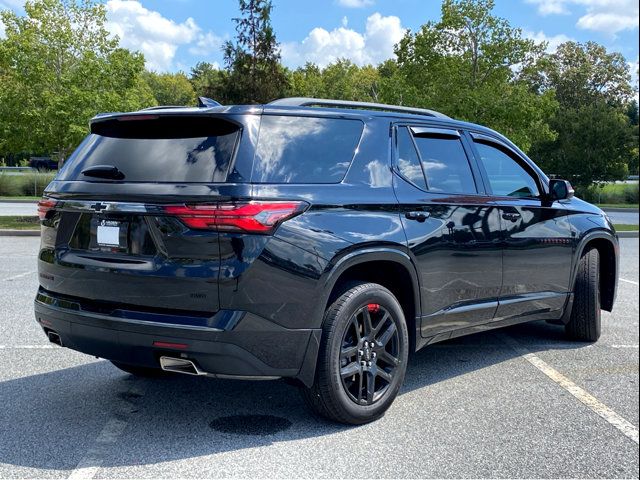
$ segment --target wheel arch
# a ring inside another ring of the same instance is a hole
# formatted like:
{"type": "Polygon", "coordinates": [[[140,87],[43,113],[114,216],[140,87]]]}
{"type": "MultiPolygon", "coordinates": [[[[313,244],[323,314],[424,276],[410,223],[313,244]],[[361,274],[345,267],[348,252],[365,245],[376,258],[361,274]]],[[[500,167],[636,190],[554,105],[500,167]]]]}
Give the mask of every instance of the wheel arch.
{"type": "Polygon", "coordinates": [[[577,247],[574,262],[574,267],[572,272],[571,285],[574,285],[579,261],[585,252],[593,248],[598,250],[600,261],[599,273],[600,281],[601,308],[607,311],[611,311],[615,302],[619,271],[619,244],[616,236],[606,231],[599,230],[588,234],[583,237],[577,247]]]}
{"type": "Polygon", "coordinates": [[[410,337],[410,352],[415,350],[419,324],[416,319],[420,316],[420,291],[417,270],[409,255],[405,252],[399,249],[387,247],[361,249],[351,252],[330,263],[330,267],[323,282],[323,297],[319,304],[323,310],[342,292],[344,286],[353,281],[364,281],[378,283],[391,291],[400,303],[404,313],[410,337]]]}

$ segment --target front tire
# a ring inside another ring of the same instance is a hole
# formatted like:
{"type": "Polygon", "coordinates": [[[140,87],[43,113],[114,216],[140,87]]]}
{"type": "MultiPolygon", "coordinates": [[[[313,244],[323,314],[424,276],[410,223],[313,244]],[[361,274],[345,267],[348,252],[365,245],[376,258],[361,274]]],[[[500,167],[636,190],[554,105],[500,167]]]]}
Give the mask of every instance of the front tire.
{"type": "Polygon", "coordinates": [[[582,256],[578,265],[574,290],[574,302],[570,319],[565,328],[566,336],[572,340],[586,342],[596,342],[601,334],[601,313],[599,279],[599,252],[595,249],[590,249],[582,256]]]}
{"type": "Polygon", "coordinates": [[[394,401],[403,382],[407,364],[409,343],[407,327],[402,308],[393,294],[383,286],[373,283],[353,284],[329,306],[325,313],[322,337],[313,387],[303,389],[303,397],[308,405],[315,413],[334,421],[350,424],[364,424],[380,418],[394,401]]]}

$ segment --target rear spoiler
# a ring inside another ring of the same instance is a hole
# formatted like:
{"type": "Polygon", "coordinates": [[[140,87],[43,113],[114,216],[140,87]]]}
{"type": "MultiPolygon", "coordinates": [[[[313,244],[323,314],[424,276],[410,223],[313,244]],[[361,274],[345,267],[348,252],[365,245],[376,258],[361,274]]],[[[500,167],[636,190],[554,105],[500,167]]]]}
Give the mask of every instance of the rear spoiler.
{"type": "Polygon", "coordinates": [[[153,139],[188,138],[216,136],[229,134],[237,131],[242,128],[242,124],[227,115],[202,115],[201,111],[196,114],[185,112],[178,114],[154,111],[142,112],[143,111],[126,114],[112,114],[93,119],[90,125],[91,133],[107,137],[118,138],[153,139]]]}
{"type": "Polygon", "coordinates": [[[251,105],[225,106],[220,105],[216,106],[194,107],[177,107],[167,106],[151,107],[147,109],[131,112],[108,112],[98,114],[90,120],[90,126],[102,122],[110,120],[123,118],[132,116],[142,120],[147,118],[144,116],[154,117],[167,115],[170,116],[213,116],[221,114],[241,115],[246,114],[260,115],[263,111],[263,105],[251,105]]]}

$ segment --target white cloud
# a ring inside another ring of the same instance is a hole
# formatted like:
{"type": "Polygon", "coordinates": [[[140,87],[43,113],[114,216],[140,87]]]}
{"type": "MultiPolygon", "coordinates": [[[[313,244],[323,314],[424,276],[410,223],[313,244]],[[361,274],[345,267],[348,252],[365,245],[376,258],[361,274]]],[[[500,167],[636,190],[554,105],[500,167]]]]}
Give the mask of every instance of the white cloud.
{"type": "Polygon", "coordinates": [[[559,45],[568,41],[573,41],[574,39],[564,34],[560,34],[556,35],[548,36],[541,30],[536,32],[525,30],[523,32],[524,37],[534,40],[538,43],[547,42],[547,47],[546,51],[549,53],[555,52],[559,45]]]}
{"type": "Polygon", "coordinates": [[[341,58],[347,58],[359,65],[374,64],[381,62],[393,56],[393,47],[403,37],[405,30],[401,25],[400,19],[395,16],[383,16],[379,13],[375,13],[367,18],[365,31],[361,33],[349,28],[342,26],[329,31],[319,27],[314,28],[302,42],[289,42],[282,45],[282,56],[284,63],[290,66],[298,66],[307,62],[314,62],[320,66],[324,66],[341,58]]]}
{"type": "Polygon", "coordinates": [[[143,52],[146,60],[146,65],[149,69],[161,71],[171,70],[174,66],[173,62],[178,48],[183,45],[190,45],[190,53],[198,55],[204,55],[217,49],[220,45],[220,38],[211,32],[203,32],[191,16],[181,23],[162,16],[159,12],[145,8],[138,0],[108,0],[106,4],[108,21],[107,28],[111,33],[119,36],[123,47],[143,52]]]}
{"type": "Polygon", "coordinates": [[[189,52],[193,55],[199,55],[203,56],[210,55],[214,52],[219,52],[222,45],[223,39],[212,32],[206,32],[208,33],[198,35],[198,38],[193,46],[189,48],[189,52]]]}
{"type": "Polygon", "coordinates": [[[620,31],[633,29],[638,27],[638,2],[635,5],[635,12],[632,16],[625,13],[609,13],[605,12],[589,13],[581,17],[576,24],[578,28],[603,32],[614,34],[620,31]]]}
{"type": "Polygon", "coordinates": [[[526,2],[532,4],[537,5],[538,11],[543,16],[555,14],[569,14],[570,12],[566,6],[567,0],[526,0],[526,2]]]}
{"type": "Polygon", "coordinates": [[[338,5],[348,8],[362,8],[366,7],[371,6],[375,3],[374,0],[337,0],[338,5]]]}
{"type": "Polygon", "coordinates": [[[0,20],[0,39],[6,38],[5,37],[5,27],[1,19],[0,20]]]}
{"type": "Polygon", "coordinates": [[[639,27],[639,4],[638,0],[525,0],[529,3],[537,5],[538,11],[541,15],[560,14],[571,14],[569,6],[578,6],[586,9],[586,13],[582,14],[576,24],[578,28],[606,33],[612,35],[624,30],[631,30],[639,27]]]}

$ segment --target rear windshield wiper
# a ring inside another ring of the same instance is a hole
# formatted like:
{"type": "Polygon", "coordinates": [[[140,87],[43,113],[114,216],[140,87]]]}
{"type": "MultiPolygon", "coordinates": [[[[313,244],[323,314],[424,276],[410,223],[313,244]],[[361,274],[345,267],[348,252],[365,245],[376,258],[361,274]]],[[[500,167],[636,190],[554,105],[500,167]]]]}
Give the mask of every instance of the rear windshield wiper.
{"type": "Polygon", "coordinates": [[[118,180],[123,180],[125,176],[117,167],[110,165],[96,165],[83,170],[81,173],[86,176],[100,178],[118,180]]]}

